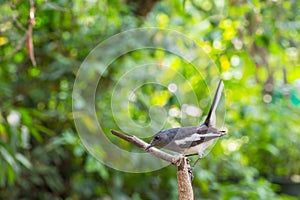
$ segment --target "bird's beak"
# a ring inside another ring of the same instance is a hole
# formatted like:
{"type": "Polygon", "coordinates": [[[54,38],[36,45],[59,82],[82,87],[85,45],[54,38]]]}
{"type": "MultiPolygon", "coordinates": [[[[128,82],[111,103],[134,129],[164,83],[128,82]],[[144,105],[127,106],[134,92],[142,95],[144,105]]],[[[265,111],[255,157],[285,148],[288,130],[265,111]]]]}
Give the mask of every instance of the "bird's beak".
{"type": "Polygon", "coordinates": [[[145,152],[146,151],[152,147],[151,143],[150,145],[149,145],[145,148],[145,152]]]}
{"type": "Polygon", "coordinates": [[[221,136],[227,135],[227,131],[223,130],[221,132],[220,130],[221,136]]]}

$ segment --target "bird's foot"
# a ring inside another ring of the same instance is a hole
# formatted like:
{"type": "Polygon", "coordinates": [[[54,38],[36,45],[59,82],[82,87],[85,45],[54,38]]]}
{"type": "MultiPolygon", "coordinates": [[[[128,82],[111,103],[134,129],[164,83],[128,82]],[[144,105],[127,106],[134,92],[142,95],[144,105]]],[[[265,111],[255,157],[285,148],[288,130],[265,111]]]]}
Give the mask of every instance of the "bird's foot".
{"type": "Polygon", "coordinates": [[[188,167],[188,172],[190,180],[190,182],[192,182],[194,177],[192,172],[192,168],[190,167],[188,167]]]}
{"type": "Polygon", "coordinates": [[[193,173],[193,169],[190,165],[190,161],[187,157],[186,160],[188,167],[188,172],[190,180],[191,183],[194,177],[192,171],[193,173]]]}

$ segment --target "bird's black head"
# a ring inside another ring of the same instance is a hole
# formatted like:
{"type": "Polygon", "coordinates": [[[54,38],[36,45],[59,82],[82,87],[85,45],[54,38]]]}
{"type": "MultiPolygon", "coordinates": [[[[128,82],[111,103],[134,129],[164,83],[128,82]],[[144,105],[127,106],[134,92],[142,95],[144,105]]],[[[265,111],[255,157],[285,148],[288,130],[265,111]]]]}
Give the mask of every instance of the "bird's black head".
{"type": "Polygon", "coordinates": [[[147,148],[145,150],[149,149],[149,148],[157,146],[158,147],[164,147],[170,143],[173,139],[174,138],[174,134],[171,134],[176,130],[172,129],[168,129],[170,130],[165,130],[161,131],[154,135],[153,139],[151,141],[150,145],[146,147],[147,148]]]}

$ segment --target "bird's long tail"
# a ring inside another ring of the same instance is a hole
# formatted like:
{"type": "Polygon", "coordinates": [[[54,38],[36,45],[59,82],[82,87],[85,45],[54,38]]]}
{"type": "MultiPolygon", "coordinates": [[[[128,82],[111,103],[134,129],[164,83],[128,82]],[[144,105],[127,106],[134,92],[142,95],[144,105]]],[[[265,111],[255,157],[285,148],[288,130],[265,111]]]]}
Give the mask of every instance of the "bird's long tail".
{"type": "Polygon", "coordinates": [[[210,126],[215,126],[216,124],[216,109],[219,103],[222,94],[223,88],[224,90],[224,85],[222,80],[220,80],[220,81],[217,88],[213,101],[207,116],[204,122],[205,125],[210,126]]]}

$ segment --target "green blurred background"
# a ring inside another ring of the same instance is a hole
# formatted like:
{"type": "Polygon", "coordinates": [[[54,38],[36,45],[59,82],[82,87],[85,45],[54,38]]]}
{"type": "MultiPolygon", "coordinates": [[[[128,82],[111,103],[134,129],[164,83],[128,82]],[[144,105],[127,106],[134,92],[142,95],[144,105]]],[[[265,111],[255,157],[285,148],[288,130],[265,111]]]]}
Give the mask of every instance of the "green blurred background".
{"type": "MultiPolygon", "coordinates": [[[[127,173],[115,170],[99,162],[86,151],[79,138],[74,125],[72,111],[72,91],[77,72],[84,59],[97,44],[122,31],[142,27],[155,27],[171,29],[182,33],[198,43],[217,65],[225,84],[226,106],[225,126],[229,135],[219,140],[210,154],[201,161],[194,172],[193,186],[196,199],[300,199],[300,192],[300,61],[299,43],[300,39],[300,1],[292,0],[268,0],[264,1],[252,0],[167,0],[163,1],[151,0],[147,1],[135,0],[89,0],[81,1],[59,0],[54,1],[42,0],[34,0],[35,20],[32,35],[36,63],[35,67],[29,55],[32,51],[27,47],[30,6],[29,1],[13,0],[0,2],[0,143],[0,199],[135,199],[177,199],[176,167],[170,166],[150,173],[127,173]]],[[[96,109],[108,111],[98,113],[99,122],[105,125],[104,130],[115,144],[130,151],[138,151],[134,147],[109,135],[109,129],[118,129],[111,113],[111,95],[119,76],[134,64],[144,63],[148,60],[168,63],[197,89],[198,83],[188,65],[162,51],[141,52],[137,51],[121,57],[113,63],[101,78],[100,90],[105,92],[95,98],[102,98],[96,105],[96,109]]],[[[149,124],[149,108],[155,104],[178,111],[182,109],[180,104],[163,88],[154,85],[142,87],[136,101],[130,104],[130,114],[136,123],[149,124]]],[[[181,115],[171,115],[167,127],[180,126],[183,119],[181,115]]],[[[206,94],[197,94],[199,99],[205,98],[206,94]]],[[[194,125],[195,116],[188,122],[194,125]]]]}

